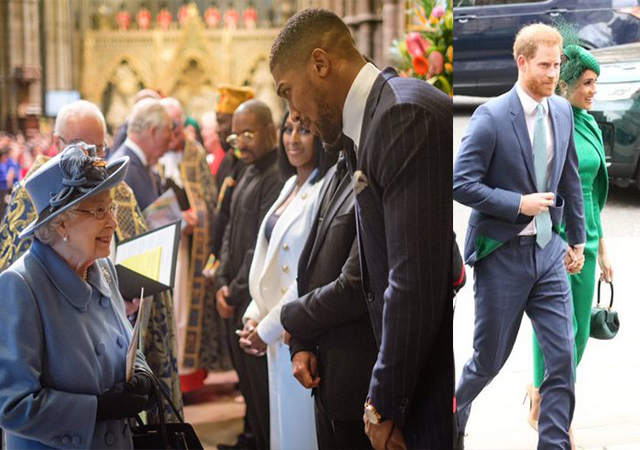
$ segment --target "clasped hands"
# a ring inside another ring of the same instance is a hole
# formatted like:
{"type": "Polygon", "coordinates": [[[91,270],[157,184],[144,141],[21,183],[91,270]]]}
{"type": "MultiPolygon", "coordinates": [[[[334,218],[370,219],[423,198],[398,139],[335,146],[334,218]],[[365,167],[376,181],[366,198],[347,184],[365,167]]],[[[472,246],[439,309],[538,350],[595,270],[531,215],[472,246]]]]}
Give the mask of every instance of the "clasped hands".
{"type": "Polygon", "coordinates": [[[259,357],[266,355],[267,344],[262,340],[257,331],[258,322],[250,318],[245,324],[242,330],[237,331],[239,338],[239,346],[248,354],[259,357]]]}
{"type": "Polygon", "coordinates": [[[584,265],[585,259],[583,252],[583,247],[568,246],[564,261],[567,272],[572,275],[575,274],[580,273],[584,265]]]}

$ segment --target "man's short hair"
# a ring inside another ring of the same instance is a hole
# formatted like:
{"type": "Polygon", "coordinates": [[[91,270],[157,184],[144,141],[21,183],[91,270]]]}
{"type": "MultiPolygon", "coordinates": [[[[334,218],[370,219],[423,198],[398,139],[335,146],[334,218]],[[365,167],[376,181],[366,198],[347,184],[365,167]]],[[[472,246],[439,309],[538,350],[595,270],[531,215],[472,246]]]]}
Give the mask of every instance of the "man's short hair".
{"type": "Polygon", "coordinates": [[[235,111],[234,115],[247,113],[253,113],[256,117],[258,121],[261,125],[265,127],[273,123],[272,113],[268,105],[260,100],[254,99],[250,99],[239,106],[235,111]]]}
{"type": "Polygon", "coordinates": [[[272,46],[270,56],[270,70],[273,71],[276,66],[283,68],[289,68],[295,63],[302,63],[306,62],[314,48],[321,48],[326,51],[336,53],[346,58],[358,57],[359,53],[356,48],[354,41],[349,29],[339,16],[332,12],[325,9],[310,8],[299,12],[292,17],[278,34],[272,46]]]}
{"type": "Polygon", "coordinates": [[[72,119],[73,121],[87,117],[97,117],[103,126],[103,130],[106,134],[106,125],[104,117],[100,109],[95,104],[85,100],[77,100],[64,106],[60,109],[55,122],[54,135],[59,136],[64,138],[67,125],[72,119]]]}
{"type": "Polygon", "coordinates": [[[513,51],[513,57],[517,60],[518,56],[522,54],[527,61],[535,56],[538,48],[541,44],[548,45],[558,45],[562,50],[563,38],[556,28],[542,23],[536,23],[523,27],[517,34],[514,42],[513,51]]]}
{"type": "Polygon", "coordinates": [[[140,101],[134,105],[128,127],[128,134],[142,134],[152,127],[156,127],[169,126],[171,119],[166,109],[160,101],[160,100],[149,98],[147,98],[140,101]]]}
{"type": "Polygon", "coordinates": [[[181,124],[184,125],[186,121],[187,117],[181,104],[180,101],[173,97],[166,97],[160,100],[161,104],[167,108],[167,110],[172,117],[174,112],[178,111],[180,115],[181,124]]]}

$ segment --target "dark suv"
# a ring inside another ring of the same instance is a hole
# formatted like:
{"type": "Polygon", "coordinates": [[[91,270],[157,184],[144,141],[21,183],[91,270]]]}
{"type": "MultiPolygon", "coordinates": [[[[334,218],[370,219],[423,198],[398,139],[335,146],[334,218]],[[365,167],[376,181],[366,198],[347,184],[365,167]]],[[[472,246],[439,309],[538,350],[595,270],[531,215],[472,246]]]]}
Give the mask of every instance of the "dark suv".
{"type": "Polygon", "coordinates": [[[600,63],[601,71],[597,84],[597,92],[591,113],[596,119],[603,133],[606,160],[610,164],[608,172],[612,183],[623,187],[633,183],[640,189],[640,43],[597,50],[593,52],[600,63]]]}
{"type": "Polygon", "coordinates": [[[512,55],[513,41],[518,30],[528,24],[538,22],[553,24],[558,18],[576,25],[584,47],[588,49],[600,48],[640,41],[640,0],[529,0],[454,0],[454,31],[453,35],[454,57],[454,91],[455,95],[490,96],[500,95],[512,87],[517,77],[517,69],[512,55]]]}

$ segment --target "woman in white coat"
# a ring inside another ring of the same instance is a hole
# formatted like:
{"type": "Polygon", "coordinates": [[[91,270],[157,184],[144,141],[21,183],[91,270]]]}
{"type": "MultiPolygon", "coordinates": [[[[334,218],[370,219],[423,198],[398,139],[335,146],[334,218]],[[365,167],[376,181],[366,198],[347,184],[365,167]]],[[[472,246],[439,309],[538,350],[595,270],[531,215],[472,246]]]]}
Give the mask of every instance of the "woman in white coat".
{"type": "MultiPolygon", "coordinates": [[[[330,165],[335,162],[335,158],[325,153],[319,140],[298,123],[293,123],[287,112],[281,130],[281,143],[279,152],[281,173],[286,177],[290,176],[277,200],[267,213],[260,228],[249,277],[249,286],[252,300],[243,317],[245,325],[239,344],[248,352],[260,357],[266,352],[268,360],[270,415],[270,450],[317,450],[314,408],[313,400],[309,392],[294,379],[289,348],[283,341],[283,328],[280,322],[280,313],[284,297],[288,290],[295,290],[298,260],[311,229],[324,176],[330,165]]],[[[295,297],[287,294],[287,298],[295,297]]]]}

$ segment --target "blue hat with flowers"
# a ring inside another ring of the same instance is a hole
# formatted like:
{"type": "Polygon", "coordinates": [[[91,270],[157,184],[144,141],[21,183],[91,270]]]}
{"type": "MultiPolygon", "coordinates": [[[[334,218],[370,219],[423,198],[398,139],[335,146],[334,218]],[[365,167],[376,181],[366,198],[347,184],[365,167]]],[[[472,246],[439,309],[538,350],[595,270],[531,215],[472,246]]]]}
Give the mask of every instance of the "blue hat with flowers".
{"type": "Polygon", "coordinates": [[[26,227],[20,234],[20,238],[32,235],[34,231],[87,198],[114,187],[124,180],[129,164],[129,157],[119,158],[109,163],[95,156],[96,147],[80,142],[69,145],[59,154],[51,159],[24,181],[24,187],[29,195],[38,214],[38,218],[26,227]]]}

